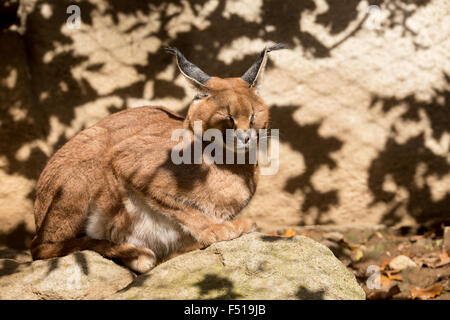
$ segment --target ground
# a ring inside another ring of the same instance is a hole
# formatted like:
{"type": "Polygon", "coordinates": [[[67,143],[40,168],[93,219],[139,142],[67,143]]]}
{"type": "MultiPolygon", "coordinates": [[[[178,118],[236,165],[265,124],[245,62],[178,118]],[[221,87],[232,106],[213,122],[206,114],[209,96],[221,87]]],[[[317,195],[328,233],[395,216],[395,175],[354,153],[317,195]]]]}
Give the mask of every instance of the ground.
{"type": "Polygon", "coordinates": [[[308,227],[287,228],[271,233],[285,236],[291,236],[296,233],[309,237],[324,244],[330,248],[338,258],[357,277],[358,281],[365,291],[368,299],[429,299],[446,300],[450,299],[450,260],[444,246],[443,234],[444,226],[407,228],[390,228],[382,226],[360,227],[324,226],[312,226],[308,227]],[[408,257],[418,266],[401,270],[394,270],[389,265],[391,261],[399,255],[403,255],[408,257]],[[367,284],[368,280],[378,269],[381,281],[381,288],[377,290],[368,288],[367,284]],[[371,270],[368,266],[376,266],[371,270]]]}

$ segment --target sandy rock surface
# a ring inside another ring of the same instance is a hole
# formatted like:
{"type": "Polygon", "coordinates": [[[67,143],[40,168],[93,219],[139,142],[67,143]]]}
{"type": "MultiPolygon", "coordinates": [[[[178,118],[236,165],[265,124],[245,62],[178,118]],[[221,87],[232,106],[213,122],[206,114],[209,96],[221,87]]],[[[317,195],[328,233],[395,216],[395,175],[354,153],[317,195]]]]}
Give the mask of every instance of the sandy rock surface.
{"type": "Polygon", "coordinates": [[[94,252],[88,251],[82,251],[60,258],[30,262],[21,262],[11,259],[0,259],[0,299],[102,299],[125,287],[132,282],[134,275],[128,270],[94,252]]]}
{"type": "Polygon", "coordinates": [[[150,272],[136,277],[133,273],[112,261],[90,251],[79,252],[60,258],[30,262],[22,262],[12,259],[0,259],[0,299],[240,299],[365,299],[365,294],[353,275],[332,253],[328,248],[310,239],[300,236],[285,238],[252,233],[231,241],[219,242],[203,250],[197,250],[178,256],[159,265],[150,272]]]}
{"type": "Polygon", "coordinates": [[[158,266],[147,274],[141,275],[128,287],[109,298],[118,299],[302,299],[365,299],[365,293],[357,283],[356,279],[332,253],[328,248],[310,239],[299,236],[284,238],[253,233],[231,241],[216,243],[204,250],[197,250],[170,260],[158,266]]]}

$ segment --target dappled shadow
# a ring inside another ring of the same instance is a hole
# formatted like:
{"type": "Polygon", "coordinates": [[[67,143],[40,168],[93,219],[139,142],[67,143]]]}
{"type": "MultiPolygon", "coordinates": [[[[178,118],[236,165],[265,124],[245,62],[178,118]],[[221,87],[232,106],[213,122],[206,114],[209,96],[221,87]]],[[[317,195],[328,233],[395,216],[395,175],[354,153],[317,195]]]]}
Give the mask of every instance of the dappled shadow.
{"type": "MultiPolygon", "coordinates": [[[[99,93],[87,79],[92,72],[102,73],[103,63],[91,63],[88,55],[75,52],[70,46],[74,43],[70,33],[62,33],[62,27],[67,19],[66,8],[72,3],[68,1],[39,1],[28,17],[24,40],[31,77],[22,81],[30,83],[35,109],[26,120],[19,121],[9,120],[15,126],[8,129],[8,133],[28,131],[37,131],[29,127],[31,122],[38,126],[38,131],[43,133],[44,138],[49,136],[51,129],[50,119],[54,117],[63,125],[70,125],[75,116],[75,108],[103,97],[118,95],[123,101],[121,106],[110,105],[109,110],[116,111],[125,108],[127,99],[131,97],[141,97],[148,81],[153,80],[153,98],[171,97],[181,99],[185,97],[185,89],[172,81],[156,78],[156,75],[165,70],[167,66],[173,64],[173,58],[160,50],[147,53],[147,64],[143,65],[135,64],[130,66],[139,74],[139,79],[132,84],[124,87],[119,87],[106,94],[99,93]],[[43,6],[50,4],[52,14],[47,17],[42,14],[43,6]],[[84,68],[87,73],[75,77],[72,70],[84,68]],[[59,46],[68,46],[65,50],[58,49],[59,46]]],[[[161,41],[161,46],[168,45],[177,47],[192,61],[196,63],[209,74],[225,77],[242,75],[255,59],[255,53],[250,53],[227,64],[217,58],[219,53],[237,39],[244,37],[284,43],[291,46],[298,44],[315,59],[330,56],[330,49],[313,35],[300,29],[302,14],[317,9],[313,0],[299,1],[291,0],[285,1],[265,0],[262,4],[260,21],[254,22],[235,14],[223,15],[228,1],[221,1],[205,18],[211,22],[206,28],[200,28],[193,24],[187,31],[180,31],[173,36],[170,29],[174,21],[185,11],[191,10],[197,18],[203,14],[206,0],[199,0],[188,3],[177,0],[148,2],[137,0],[124,1],[118,0],[110,0],[103,14],[112,18],[113,23],[119,24],[121,15],[156,14],[160,22],[160,26],[157,31],[149,32],[144,38],[155,37],[161,41]]],[[[330,27],[330,34],[336,34],[345,31],[352,21],[357,19],[357,0],[341,2],[328,0],[329,9],[317,16],[316,22],[326,27],[330,27]]],[[[19,173],[36,180],[48,156],[39,148],[32,147],[30,157],[21,163],[21,168],[33,168],[27,171],[23,169],[19,173]]],[[[10,162],[10,173],[19,171],[19,164],[14,156],[22,145],[36,138],[36,133],[13,143],[11,149],[2,150],[10,162]]],[[[101,11],[98,5],[85,0],[77,3],[81,10],[83,24],[94,26],[93,15],[101,11]]],[[[60,133],[52,150],[56,150],[68,140],[64,133],[60,133]]],[[[145,25],[138,20],[123,32],[129,34],[145,25]]],[[[126,65],[112,50],[100,47],[104,51],[115,57],[117,63],[126,65]]],[[[376,4],[380,1],[370,1],[376,4]]]]}
{"type": "Polygon", "coordinates": [[[56,258],[54,258],[48,261],[48,268],[46,273],[46,277],[47,276],[54,271],[59,267],[59,260],[56,258]]]}
{"type": "Polygon", "coordinates": [[[332,190],[324,192],[316,189],[312,182],[312,177],[322,166],[326,166],[331,170],[336,168],[336,163],[331,157],[331,153],[340,150],[343,144],[341,140],[335,137],[322,137],[319,133],[321,122],[311,124],[301,125],[294,119],[294,113],[301,107],[289,106],[279,107],[275,106],[270,109],[271,127],[276,128],[280,128],[280,141],[288,143],[292,149],[301,153],[303,157],[305,165],[305,170],[301,175],[290,177],[287,181],[284,189],[290,193],[294,193],[299,189],[305,197],[301,209],[302,217],[314,211],[318,211],[314,220],[316,224],[323,224],[333,222],[323,218],[323,214],[330,210],[331,206],[339,204],[338,190],[332,190]]]}
{"type": "MultiPolygon", "coordinates": [[[[434,94],[430,101],[422,101],[413,94],[401,99],[387,97],[373,96],[371,106],[381,104],[382,110],[386,113],[397,107],[406,107],[405,112],[399,117],[405,121],[418,123],[425,119],[429,120],[431,135],[427,136],[427,129],[416,135],[409,137],[404,141],[398,142],[399,133],[395,125],[390,128],[391,133],[383,148],[371,163],[369,170],[368,186],[374,197],[372,204],[385,203],[391,207],[385,213],[381,222],[390,225],[400,221],[402,216],[401,210],[405,210],[419,223],[432,223],[438,221],[450,220],[447,213],[450,206],[450,195],[448,188],[444,188],[444,194],[440,196],[433,196],[432,186],[428,182],[430,178],[439,180],[450,174],[450,165],[447,154],[439,154],[430,149],[430,144],[426,141],[432,138],[439,142],[446,134],[450,134],[450,89],[435,89],[434,94]],[[388,179],[395,184],[395,190],[385,190],[384,184],[388,179]],[[402,188],[407,192],[406,196],[398,198],[402,188]]],[[[450,87],[450,78],[448,74],[443,74],[448,87],[450,87]]]]}
{"type": "Polygon", "coordinates": [[[292,237],[287,237],[277,236],[265,235],[260,237],[261,240],[267,242],[271,242],[286,241],[290,241],[294,238],[292,237]]]}
{"type": "MultiPolygon", "coordinates": [[[[89,275],[89,267],[88,262],[85,256],[85,253],[81,251],[82,252],[77,252],[73,253],[75,263],[85,275],[89,275]]],[[[53,258],[48,260],[48,268],[46,273],[46,277],[47,276],[51,273],[56,270],[60,267],[60,262],[58,258],[53,258]]],[[[62,267],[67,268],[67,264],[62,267]]]]}
{"type": "MultiPolygon", "coordinates": [[[[2,265],[0,267],[0,277],[8,275],[15,273],[18,269],[21,262],[27,256],[27,252],[23,250],[27,250],[34,234],[28,230],[24,222],[21,222],[15,227],[11,230],[7,232],[0,232],[0,257],[2,265]],[[19,257],[21,261],[16,261],[19,257]]],[[[31,256],[25,260],[31,260],[31,256]]]]}
{"type": "Polygon", "coordinates": [[[310,290],[302,286],[301,285],[295,295],[298,299],[303,300],[324,300],[325,291],[321,289],[321,290],[316,291],[310,290]]]}
{"type": "Polygon", "coordinates": [[[219,295],[211,299],[215,300],[236,299],[242,296],[234,291],[234,284],[228,279],[224,277],[219,276],[212,274],[206,274],[203,279],[195,284],[195,286],[199,287],[200,291],[200,297],[205,297],[218,291],[219,295]]]}
{"type": "Polygon", "coordinates": [[[74,255],[76,263],[80,266],[84,274],[87,275],[89,274],[89,268],[88,263],[84,254],[85,253],[79,252],[75,252],[74,255]]]}
{"type": "MultiPolygon", "coordinates": [[[[142,287],[145,285],[145,281],[151,277],[151,275],[147,273],[148,274],[143,274],[139,275],[128,285],[124,288],[116,292],[119,293],[123,293],[133,288],[137,288],[142,287]]],[[[115,261],[116,263],[121,264],[121,262],[119,261],[115,261]]]]}
{"type": "Polygon", "coordinates": [[[0,246],[5,246],[12,249],[19,250],[23,250],[28,249],[32,239],[34,235],[33,233],[29,231],[24,222],[21,222],[15,226],[12,230],[5,232],[0,232],[0,246]]]}
{"type": "Polygon", "coordinates": [[[10,27],[14,25],[19,25],[20,21],[19,17],[16,13],[18,10],[19,6],[19,2],[17,1],[2,1],[2,3],[0,3],[0,30],[9,28],[10,27]]]}
{"type": "Polygon", "coordinates": [[[20,264],[20,263],[11,259],[3,259],[1,260],[0,273],[0,277],[7,276],[15,273],[18,271],[20,264]]]}
{"type": "MultiPolygon", "coordinates": [[[[397,0],[393,1],[382,1],[385,3],[389,13],[387,19],[387,26],[392,29],[398,26],[401,27],[402,32],[404,36],[409,35],[416,36],[418,32],[412,29],[408,24],[408,19],[416,12],[417,8],[422,7],[430,3],[431,0],[397,0]]],[[[416,46],[416,48],[420,48],[416,46]]]]}

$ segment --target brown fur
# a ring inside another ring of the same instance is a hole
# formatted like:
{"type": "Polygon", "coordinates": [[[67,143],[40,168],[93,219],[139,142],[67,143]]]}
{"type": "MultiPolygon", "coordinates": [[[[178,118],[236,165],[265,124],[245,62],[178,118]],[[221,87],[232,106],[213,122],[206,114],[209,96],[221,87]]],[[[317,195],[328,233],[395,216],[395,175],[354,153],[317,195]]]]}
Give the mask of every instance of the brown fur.
{"type": "Polygon", "coordinates": [[[122,111],[112,115],[76,135],[53,155],[38,180],[35,208],[36,235],[32,242],[31,251],[34,259],[43,259],[65,255],[75,251],[89,249],[111,258],[119,258],[132,269],[141,272],[149,270],[155,263],[174,253],[224,240],[233,239],[251,230],[253,224],[245,219],[233,219],[247,205],[255,191],[258,179],[258,166],[253,164],[229,165],[186,164],[174,165],[170,158],[171,148],[178,143],[171,140],[172,131],[181,128],[191,128],[194,120],[203,120],[204,129],[217,128],[222,130],[233,127],[228,115],[233,115],[234,127],[246,130],[251,126],[257,129],[268,127],[268,109],[262,100],[246,82],[239,78],[211,78],[205,85],[209,95],[191,105],[186,119],[162,107],[142,107],[122,111]],[[126,243],[127,236],[135,232],[137,223],[126,205],[126,200],[135,198],[162,214],[158,219],[169,219],[183,235],[174,247],[167,252],[157,243],[153,250],[126,243]],[[101,218],[106,231],[100,240],[86,237],[86,229],[90,216],[95,213],[101,218]],[[255,118],[251,125],[249,119],[254,112],[255,118]]]}

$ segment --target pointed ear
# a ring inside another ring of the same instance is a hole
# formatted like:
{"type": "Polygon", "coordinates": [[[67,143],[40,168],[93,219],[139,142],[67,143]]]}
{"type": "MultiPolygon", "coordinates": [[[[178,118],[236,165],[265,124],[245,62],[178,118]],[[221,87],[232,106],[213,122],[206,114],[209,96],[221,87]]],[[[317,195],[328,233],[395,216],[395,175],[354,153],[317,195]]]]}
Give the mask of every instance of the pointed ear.
{"type": "Polygon", "coordinates": [[[262,80],[263,75],[269,52],[286,48],[285,44],[278,44],[268,48],[266,48],[263,50],[258,58],[253,64],[245,73],[241,78],[249,84],[250,86],[255,88],[258,93],[262,80]]]}
{"type": "Polygon", "coordinates": [[[182,53],[176,48],[172,47],[165,47],[165,51],[171,54],[176,56],[177,65],[180,71],[192,86],[197,90],[203,93],[207,93],[209,90],[206,84],[211,77],[204,72],[198,67],[186,59],[182,53]]]}

